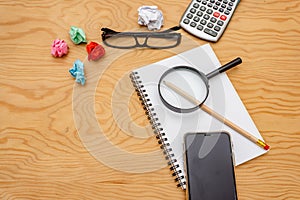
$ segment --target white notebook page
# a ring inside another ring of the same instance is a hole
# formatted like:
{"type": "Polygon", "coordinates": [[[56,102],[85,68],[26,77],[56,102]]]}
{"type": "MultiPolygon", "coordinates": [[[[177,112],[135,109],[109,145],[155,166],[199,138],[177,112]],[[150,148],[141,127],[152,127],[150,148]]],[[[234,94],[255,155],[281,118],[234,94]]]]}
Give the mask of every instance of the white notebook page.
{"type": "MultiPolygon", "coordinates": [[[[145,66],[135,70],[138,74],[150,101],[160,123],[171,147],[180,166],[179,169],[184,172],[184,162],[183,139],[184,134],[188,132],[203,132],[224,130],[230,133],[233,145],[233,150],[235,157],[235,164],[238,165],[263,154],[267,152],[263,149],[247,139],[229,127],[225,125],[200,109],[190,113],[177,113],[164,106],[159,96],[157,85],[162,74],[169,68],[181,65],[192,66],[206,74],[221,66],[209,43],[153,64],[145,66]]],[[[214,77],[209,80],[210,87],[209,96],[204,104],[258,138],[263,139],[244,106],[237,93],[226,74],[222,73],[214,77]]]]}

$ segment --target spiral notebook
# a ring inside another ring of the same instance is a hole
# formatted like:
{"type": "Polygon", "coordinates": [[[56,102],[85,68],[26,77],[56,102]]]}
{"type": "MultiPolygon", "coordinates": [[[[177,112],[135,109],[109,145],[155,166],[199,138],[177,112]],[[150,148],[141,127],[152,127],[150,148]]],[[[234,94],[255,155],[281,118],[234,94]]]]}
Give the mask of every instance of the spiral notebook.
{"type": "MultiPolygon", "coordinates": [[[[177,113],[164,106],[158,93],[158,83],[162,74],[169,68],[181,65],[191,66],[196,68],[206,74],[221,66],[214,52],[209,44],[206,44],[158,62],[134,70],[130,75],[133,84],[144,108],[145,109],[157,139],[168,159],[168,163],[173,171],[173,175],[178,186],[185,190],[186,184],[184,165],[184,160],[183,137],[186,132],[198,132],[217,131],[224,130],[230,133],[233,145],[233,150],[235,157],[235,164],[238,165],[252,159],[267,152],[238,133],[214,118],[200,109],[189,113],[177,113]]],[[[210,88],[210,92],[205,104],[223,116],[252,134],[259,139],[263,139],[243,104],[226,74],[227,73],[223,73],[209,80],[210,88]]],[[[243,67],[241,65],[237,68],[243,67]]]]}

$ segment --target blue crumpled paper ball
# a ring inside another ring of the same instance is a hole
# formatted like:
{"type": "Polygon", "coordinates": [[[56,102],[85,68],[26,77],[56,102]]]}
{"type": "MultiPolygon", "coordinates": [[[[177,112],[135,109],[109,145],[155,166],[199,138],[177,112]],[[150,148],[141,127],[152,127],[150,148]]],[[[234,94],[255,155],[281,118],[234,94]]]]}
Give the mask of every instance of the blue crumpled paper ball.
{"type": "Polygon", "coordinates": [[[69,69],[70,74],[74,77],[76,82],[81,84],[82,85],[86,84],[85,83],[84,69],[84,65],[78,58],[74,63],[72,68],[69,69]]]}

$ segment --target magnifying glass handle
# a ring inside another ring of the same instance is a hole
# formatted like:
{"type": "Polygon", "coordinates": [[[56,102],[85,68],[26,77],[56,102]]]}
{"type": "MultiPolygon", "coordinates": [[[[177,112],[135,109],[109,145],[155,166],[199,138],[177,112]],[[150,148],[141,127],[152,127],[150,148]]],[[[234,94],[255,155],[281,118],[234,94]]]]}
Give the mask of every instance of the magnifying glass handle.
{"type": "Polygon", "coordinates": [[[238,57],[238,58],[235,59],[226,64],[215,70],[211,72],[206,75],[208,79],[209,79],[219,74],[220,73],[224,72],[242,63],[242,59],[238,57]]]}

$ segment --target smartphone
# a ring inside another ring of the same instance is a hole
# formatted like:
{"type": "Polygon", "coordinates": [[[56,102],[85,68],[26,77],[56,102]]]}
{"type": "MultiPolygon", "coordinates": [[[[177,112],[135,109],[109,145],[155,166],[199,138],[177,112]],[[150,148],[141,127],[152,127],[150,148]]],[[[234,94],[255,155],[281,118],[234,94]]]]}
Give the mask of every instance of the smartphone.
{"type": "Polygon", "coordinates": [[[190,200],[237,200],[236,183],[235,179],[234,164],[230,134],[221,130],[220,132],[194,133],[187,133],[184,138],[185,152],[185,167],[187,178],[187,199],[190,200]]]}

